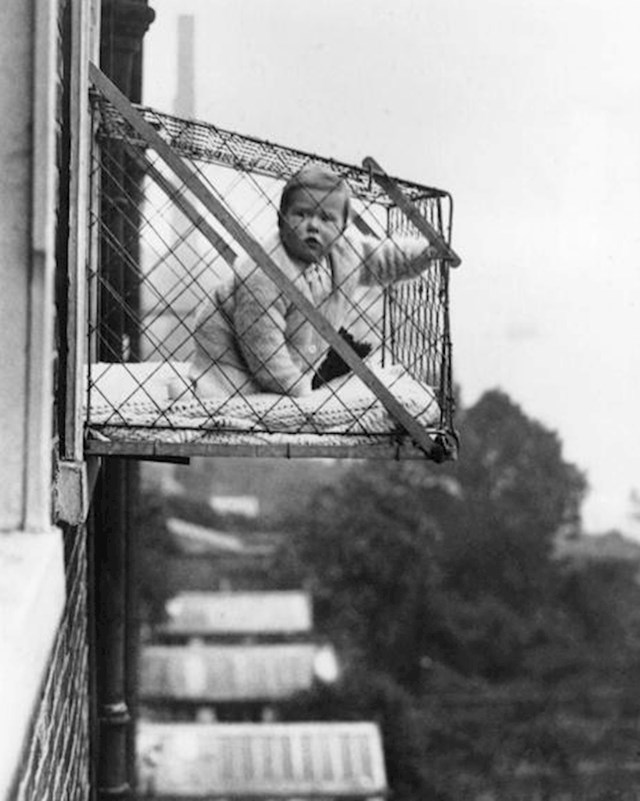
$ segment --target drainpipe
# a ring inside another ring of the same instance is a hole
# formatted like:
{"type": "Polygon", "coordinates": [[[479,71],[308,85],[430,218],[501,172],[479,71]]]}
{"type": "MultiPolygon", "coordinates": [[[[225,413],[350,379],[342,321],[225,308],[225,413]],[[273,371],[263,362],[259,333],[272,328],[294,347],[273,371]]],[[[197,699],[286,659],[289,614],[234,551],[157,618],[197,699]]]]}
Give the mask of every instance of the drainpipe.
{"type": "MultiPolygon", "coordinates": [[[[135,781],[134,738],[131,700],[135,683],[137,633],[131,624],[136,604],[132,519],[137,500],[139,481],[139,464],[123,459],[105,458],[94,495],[93,538],[95,589],[95,648],[96,708],[98,723],[95,775],[98,801],[131,798],[135,781]]],[[[142,40],[155,15],[145,0],[102,0],[101,27],[101,68],[127,97],[134,102],[141,101],[142,40]]],[[[139,358],[139,334],[128,315],[103,292],[101,323],[108,335],[99,358],[104,361],[131,361],[139,358]]],[[[101,258],[107,272],[104,277],[135,312],[139,305],[139,277],[123,267],[123,259],[113,252],[103,253],[101,258]]],[[[130,211],[126,225],[119,203],[103,210],[110,218],[107,224],[117,234],[119,245],[137,264],[139,252],[135,214],[132,226],[130,211]]],[[[126,160],[121,148],[115,146],[108,153],[112,168],[125,177],[128,193],[138,197],[141,178],[126,160]]]]}

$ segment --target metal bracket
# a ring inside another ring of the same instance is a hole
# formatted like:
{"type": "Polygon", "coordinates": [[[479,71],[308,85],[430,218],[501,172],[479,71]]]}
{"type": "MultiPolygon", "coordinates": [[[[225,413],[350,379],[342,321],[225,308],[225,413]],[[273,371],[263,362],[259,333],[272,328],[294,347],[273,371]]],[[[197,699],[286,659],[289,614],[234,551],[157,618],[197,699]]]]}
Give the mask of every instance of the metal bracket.
{"type": "Polygon", "coordinates": [[[54,514],[56,522],[64,523],[74,526],[82,525],[87,519],[91,497],[100,466],[100,459],[95,457],[89,457],[87,461],[80,462],[72,461],[62,461],[58,462],[54,483],[54,514]]]}
{"type": "Polygon", "coordinates": [[[394,179],[389,176],[372,157],[368,157],[363,160],[363,168],[369,170],[371,176],[396,205],[429,241],[431,246],[435,248],[439,258],[447,262],[453,267],[458,267],[461,263],[461,259],[451,248],[441,235],[420,212],[416,206],[401,190],[394,179]]]}

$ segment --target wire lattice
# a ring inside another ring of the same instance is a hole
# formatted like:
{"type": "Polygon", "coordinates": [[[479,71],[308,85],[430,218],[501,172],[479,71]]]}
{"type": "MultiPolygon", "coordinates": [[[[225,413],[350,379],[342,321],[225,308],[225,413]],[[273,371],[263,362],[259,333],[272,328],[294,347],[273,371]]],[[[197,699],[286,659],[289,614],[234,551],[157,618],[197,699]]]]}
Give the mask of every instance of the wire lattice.
{"type": "MultiPolygon", "coordinates": [[[[89,211],[96,259],[89,273],[88,333],[91,358],[87,384],[88,427],[94,437],[144,437],[151,432],[173,432],[179,442],[186,443],[185,432],[246,436],[280,435],[357,438],[358,443],[402,438],[402,432],[392,420],[379,429],[380,404],[372,393],[354,396],[350,383],[329,381],[312,397],[297,397],[295,391],[274,391],[269,373],[287,347],[298,365],[309,355],[289,342],[279,342],[258,366],[268,378],[258,394],[252,384],[234,384],[224,397],[201,394],[203,372],[194,368],[194,347],[202,327],[194,311],[210,305],[224,283],[237,282],[248,259],[246,249],[203,204],[190,184],[177,178],[150,145],[103,96],[92,94],[96,132],[91,163],[97,191],[89,211]]],[[[217,128],[210,124],[178,118],[140,106],[137,111],[189,166],[193,174],[257,243],[270,242],[277,227],[280,198],[284,184],[308,164],[327,166],[346,181],[351,192],[354,230],[381,252],[420,236],[365,169],[217,128]]],[[[409,381],[429,388],[409,409],[433,432],[452,434],[451,353],[448,329],[448,266],[436,259],[419,277],[385,286],[363,286],[349,294],[338,284],[331,291],[349,309],[345,319],[351,340],[368,347],[366,364],[402,397],[409,381]]],[[[447,242],[451,235],[451,197],[441,190],[398,179],[397,184],[447,242]]],[[[261,309],[265,324],[276,316],[276,306],[261,309]]],[[[221,364],[231,358],[235,343],[222,353],[221,364]]],[[[245,349],[242,354],[250,363],[254,356],[245,349]]],[[[250,289],[253,278],[251,272],[244,283],[250,289]]],[[[252,303],[261,301],[253,289],[252,303]]]]}

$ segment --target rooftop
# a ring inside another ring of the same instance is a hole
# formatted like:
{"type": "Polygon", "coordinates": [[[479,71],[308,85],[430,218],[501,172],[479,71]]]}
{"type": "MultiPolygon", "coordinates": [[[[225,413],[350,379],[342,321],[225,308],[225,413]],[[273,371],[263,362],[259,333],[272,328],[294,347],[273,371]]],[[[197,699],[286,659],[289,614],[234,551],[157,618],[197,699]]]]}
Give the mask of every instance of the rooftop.
{"type": "Polygon", "coordinates": [[[280,700],[311,688],[316,676],[316,658],[325,650],[311,643],[293,644],[189,646],[150,645],[142,649],[140,661],[140,697],[148,701],[189,701],[195,703],[218,703],[280,700]]]}
{"type": "Polygon", "coordinates": [[[138,732],[138,759],[141,790],[161,796],[199,798],[253,798],[320,797],[369,798],[383,795],[387,788],[381,737],[377,725],[369,722],[342,723],[238,724],[156,723],[140,722],[138,732]]]}
{"type": "Polygon", "coordinates": [[[245,592],[182,592],[167,603],[168,622],[161,627],[162,635],[199,637],[237,635],[301,635],[310,633],[312,626],[312,605],[309,593],[297,591],[245,592]]]}

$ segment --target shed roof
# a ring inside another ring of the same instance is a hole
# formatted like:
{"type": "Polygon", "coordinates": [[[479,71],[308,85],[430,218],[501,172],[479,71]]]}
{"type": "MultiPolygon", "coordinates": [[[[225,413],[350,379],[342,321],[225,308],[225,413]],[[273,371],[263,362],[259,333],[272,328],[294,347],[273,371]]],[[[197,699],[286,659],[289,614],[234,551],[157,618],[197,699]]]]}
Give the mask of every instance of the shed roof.
{"type": "Polygon", "coordinates": [[[182,550],[193,553],[217,555],[235,555],[243,557],[268,556],[273,554],[275,547],[273,540],[268,543],[259,544],[255,542],[257,535],[253,535],[254,542],[248,543],[246,539],[234,534],[223,532],[186,521],[179,518],[172,517],[167,520],[167,528],[172,535],[176,543],[182,550]]]}
{"type": "Polygon", "coordinates": [[[186,701],[207,703],[263,701],[281,700],[312,687],[315,674],[315,660],[320,648],[312,643],[289,644],[173,646],[153,645],[147,646],[141,651],[139,677],[141,698],[148,701],[186,701]]]}
{"type": "Polygon", "coordinates": [[[228,798],[327,797],[373,797],[385,794],[387,786],[380,732],[376,724],[368,722],[343,723],[237,724],[157,723],[141,722],[138,731],[138,763],[141,789],[154,792],[158,796],[198,798],[224,797],[228,798]]]}
{"type": "Polygon", "coordinates": [[[163,635],[194,636],[273,634],[289,635],[310,633],[312,626],[311,599],[307,593],[300,591],[272,591],[268,592],[183,592],[171,599],[167,605],[169,620],[160,628],[163,635]]]}

